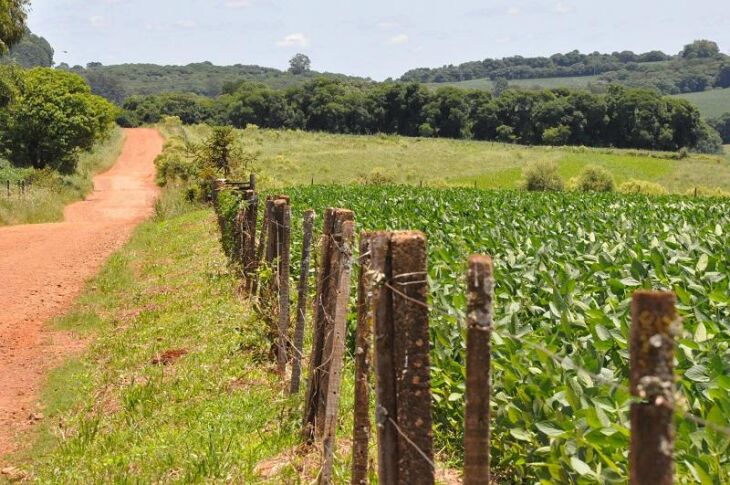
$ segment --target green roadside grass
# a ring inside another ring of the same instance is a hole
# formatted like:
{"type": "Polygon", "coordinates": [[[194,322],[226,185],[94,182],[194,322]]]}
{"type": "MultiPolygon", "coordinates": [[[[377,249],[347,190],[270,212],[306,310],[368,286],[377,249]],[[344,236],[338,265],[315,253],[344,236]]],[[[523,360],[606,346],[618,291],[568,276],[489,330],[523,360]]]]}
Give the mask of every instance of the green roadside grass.
{"type": "MultiPolygon", "coordinates": [[[[314,455],[297,449],[303,404],[302,395],[286,396],[269,355],[265,325],[238,292],[239,281],[229,268],[220,248],[215,219],[210,210],[196,210],[169,218],[159,216],[139,227],[128,245],[113,255],[68,314],[53,325],[89,339],[91,344],[81,357],[70,361],[50,375],[42,399],[45,418],[27,439],[34,444],[10,458],[10,463],[24,472],[29,480],[47,483],[299,483],[314,455]],[[153,363],[170,351],[185,351],[184,355],[164,366],[153,363]]],[[[342,409],[352,408],[352,383],[345,383],[342,409]]],[[[347,474],[349,457],[343,456],[337,459],[337,477],[347,474]]],[[[349,413],[343,413],[343,433],[352,428],[349,413]]],[[[161,208],[180,208],[162,199],[161,208]]]]}
{"type": "Polygon", "coordinates": [[[93,190],[93,176],[110,168],[118,158],[125,140],[124,132],[117,127],[112,132],[109,138],[98,144],[92,151],[81,154],[76,172],[70,175],[60,175],[48,172],[13,168],[5,160],[0,160],[0,226],[18,224],[54,222],[62,220],[64,207],[70,203],[82,199],[93,190]],[[26,193],[20,195],[16,181],[32,177],[35,181],[26,193]],[[6,181],[11,181],[11,195],[7,196],[6,181]]]}
{"type": "MultiPolygon", "coordinates": [[[[240,143],[247,152],[256,155],[255,168],[266,186],[280,187],[305,184],[391,183],[440,187],[476,186],[483,189],[519,187],[526,167],[539,160],[556,163],[564,180],[577,176],[587,165],[598,165],[608,170],[619,184],[632,178],[662,184],[669,192],[682,194],[698,186],[730,190],[730,157],[690,153],[681,159],[674,153],[578,147],[534,147],[478,141],[416,138],[383,135],[361,136],[250,128],[238,131],[240,143]]],[[[203,140],[210,130],[204,126],[183,126],[164,122],[159,128],[169,137],[176,136],[195,143],[203,140]]]]}

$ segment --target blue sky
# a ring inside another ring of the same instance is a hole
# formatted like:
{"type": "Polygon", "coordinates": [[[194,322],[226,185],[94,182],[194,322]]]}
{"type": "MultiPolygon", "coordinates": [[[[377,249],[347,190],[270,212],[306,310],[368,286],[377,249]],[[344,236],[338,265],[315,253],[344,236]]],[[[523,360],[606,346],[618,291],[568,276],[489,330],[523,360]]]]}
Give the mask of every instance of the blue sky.
{"type": "Polygon", "coordinates": [[[525,1],[427,0],[99,0],[33,0],[29,23],[32,30],[48,39],[57,51],[56,61],[80,65],[94,60],[109,64],[140,62],[183,64],[207,60],[217,64],[256,64],[284,69],[293,54],[301,51],[312,57],[314,69],[382,79],[391,76],[396,77],[411,68],[514,55],[534,56],[574,50],[608,52],[627,49],[639,52],[656,49],[675,54],[686,43],[701,37],[717,41],[724,52],[730,52],[730,10],[726,0],[529,0],[525,1]]]}

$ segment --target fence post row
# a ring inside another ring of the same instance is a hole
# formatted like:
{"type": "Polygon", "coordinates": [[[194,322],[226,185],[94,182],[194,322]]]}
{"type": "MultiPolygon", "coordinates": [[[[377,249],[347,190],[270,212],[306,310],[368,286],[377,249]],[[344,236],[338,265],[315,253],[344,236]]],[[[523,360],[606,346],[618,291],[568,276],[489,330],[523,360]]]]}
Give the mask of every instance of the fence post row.
{"type": "Polygon", "coordinates": [[[368,458],[371,423],[369,409],[370,397],[369,392],[370,366],[372,339],[372,330],[374,322],[371,299],[373,283],[371,281],[374,275],[371,266],[371,249],[372,233],[362,232],[360,238],[360,270],[358,280],[357,323],[355,347],[355,384],[353,438],[352,485],[368,485],[368,458]]]}
{"type": "Polygon", "coordinates": [[[309,290],[309,276],[311,261],[311,249],[313,238],[313,228],[315,216],[315,211],[311,209],[304,212],[303,231],[303,240],[300,273],[298,284],[297,307],[296,322],[294,336],[294,343],[292,369],[290,388],[290,394],[295,394],[299,392],[301,376],[301,364],[303,349],[304,336],[307,302],[309,290]]]}
{"type": "Polygon", "coordinates": [[[464,448],[465,452],[464,475],[464,485],[490,485],[490,411],[489,404],[491,388],[490,376],[491,354],[490,341],[493,322],[493,293],[494,285],[492,260],[489,256],[474,255],[469,258],[466,277],[467,287],[467,343],[466,366],[466,395],[464,448]]]}
{"type": "Polygon", "coordinates": [[[303,440],[308,443],[324,437],[327,425],[333,421],[331,416],[336,416],[337,402],[333,402],[334,408],[328,409],[330,392],[339,393],[342,360],[344,353],[344,343],[351,263],[354,234],[354,213],[350,210],[329,208],[325,212],[324,223],[321,244],[321,267],[318,277],[313,324],[313,342],[310,359],[303,428],[303,440]]]}
{"type": "Polygon", "coordinates": [[[372,286],[372,310],[375,316],[376,383],[378,438],[379,483],[383,485],[406,483],[416,485],[432,485],[435,480],[433,461],[431,397],[430,380],[427,263],[425,235],[419,232],[405,231],[389,233],[374,233],[370,242],[371,271],[375,273],[372,286]]]}
{"type": "Polygon", "coordinates": [[[630,412],[631,428],[631,442],[629,458],[630,484],[635,485],[669,485],[673,483],[674,468],[673,455],[675,433],[673,424],[675,383],[674,370],[674,339],[679,327],[679,320],[675,307],[676,298],[673,293],[641,291],[634,293],[632,303],[632,322],[630,348],[630,393],[641,401],[631,404],[630,412]]]}

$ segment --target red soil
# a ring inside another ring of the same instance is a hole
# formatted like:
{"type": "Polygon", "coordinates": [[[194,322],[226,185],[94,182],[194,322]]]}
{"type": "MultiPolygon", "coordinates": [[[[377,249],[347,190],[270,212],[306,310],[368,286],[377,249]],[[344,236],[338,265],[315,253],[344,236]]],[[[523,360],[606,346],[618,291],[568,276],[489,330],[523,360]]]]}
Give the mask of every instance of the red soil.
{"type": "Polygon", "coordinates": [[[85,342],[71,334],[50,329],[45,323],[68,310],[88,279],[94,276],[111,253],[121,247],[129,238],[135,226],[151,215],[158,192],[154,179],[155,171],[153,160],[162,151],[163,139],[156,130],[148,129],[126,130],[126,140],[120,157],[110,170],[94,178],[94,192],[84,201],[69,205],[65,210],[64,222],[52,224],[25,225],[0,228],[0,456],[14,450],[16,436],[35,421],[34,416],[42,416],[37,403],[38,393],[46,374],[64,358],[82,349],[85,342]]]}

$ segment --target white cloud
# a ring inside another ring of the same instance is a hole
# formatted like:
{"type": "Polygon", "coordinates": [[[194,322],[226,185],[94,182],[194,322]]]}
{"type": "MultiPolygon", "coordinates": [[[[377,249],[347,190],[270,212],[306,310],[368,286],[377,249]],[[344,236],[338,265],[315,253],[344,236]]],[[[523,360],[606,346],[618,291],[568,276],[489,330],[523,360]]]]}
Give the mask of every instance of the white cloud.
{"type": "Polygon", "coordinates": [[[254,2],[254,0],[227,0],[224,5],[228,8],[236,9],[245,8],[253,6],[254,2]]]}
{"type": "Polygon", "coordinates": [[[501,44],[510,43],[512,40],[512,38],[508,36],[503,36],[505,37],[500,37],[495,39],[495,42],[501,44]]]}
{"type": "Polygon", "coordinates": [[[400,34],[393,37],[389,39],[389,44],[396,45],[400,45],[405,44],[409,42],[409,36],[405,34],[400,34]]]}
{"type": "Polygon", "coordinates": [[[298,46],[299,47],[306,47],[309,45],[310,41],[308,37],[302,33],[294,33],[287,35],[276,43],[277,46],[282,47],[298,46]]]}
{"type": "Polygon", "coordinates": [[[376,24],[377,28],[384,30],[390,30],[397,29],[401,27],[401,24],[397,22],[393,21],[383,21],[376,24]]]}
{"type": "Polygon", "coordinates": [[[553,11],[561,14],[565,14],[573,11],[574,7],[571,5],[561,1],[561,2],[556,3],[553,9],[553,11]]]}
{"type": "Polygon", "coordinates": [[[88,18],[88,20],[92,27],[97,28],[99,28],[105,26],[106,22],[106,20],[104,16],[99,15],[95,15],[88,18]]]}
{"type": "Polygon", "coordinates": [[[509,15],[514,16],[520,15],[521,11],[519,8],[515,7],[511,7],[505,12],[509,15]]]}
{"type": "Polygon", "coordinates": [[[197,26],[198,25],[195,21],[188,19],[184,20],[179,20],[175,22],[175,25],[179,27],[186,28],[193,28],[197,26]]]}

